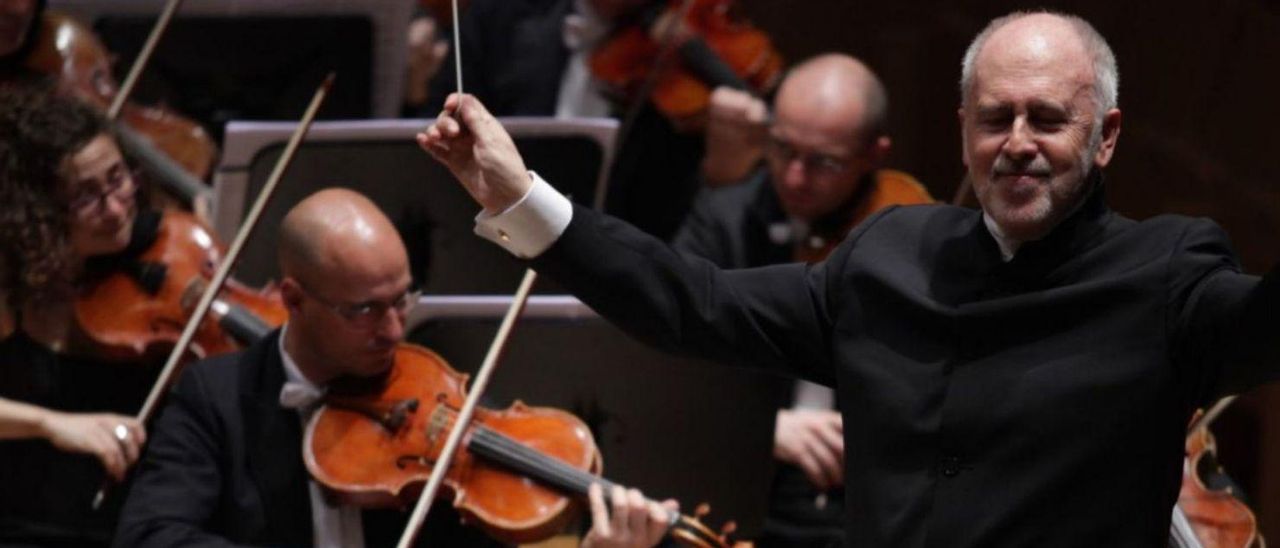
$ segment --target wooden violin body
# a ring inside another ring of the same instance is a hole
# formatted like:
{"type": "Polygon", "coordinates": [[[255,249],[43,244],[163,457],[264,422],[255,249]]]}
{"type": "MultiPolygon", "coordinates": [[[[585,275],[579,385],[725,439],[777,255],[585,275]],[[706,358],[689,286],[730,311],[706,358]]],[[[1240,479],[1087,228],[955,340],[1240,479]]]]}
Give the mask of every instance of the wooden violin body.
{"type": "MultiPolygon", "coordinates": [[[[108,359],[150,362],[152,357],[162,357],[176,343],[187,320],[215,268],[223,259],[224,251],[211,232],[190,214],[167,210],[161,219],[156,241],[135,260],[143,273],[115,270],[98,279],[91,279],[74,303],[77,324],[93,342],[97,354],[108,359]]],[[[257,291],[229,282],[214,305],[212,315],[204,320],[190,348],[192,356],[205,357],[236,350],[287,320],[287,312],[275,288],[257,291]]]]}
{"type": "MultiPolygon", "coordinates": [[[[28,68],[55,78],[63,88],[72,91],[79,97],[105,111],[118,92],[118,85],[112,76],[109,54],[94,34],[70,17],[53,12],[45,12],[37,30],[36,45],[27,61],[28,68]]],[[[217,154],[217,148],[205,130],[194,122],[166,109],[126,103],[120,115],[125,125],[145,137],[150,143],[196,178],[205,179],[210,172],[217,154]]]]}
{"type": "Polygon", "coordinates": [[[1205,468],[1209,468],[1212,473],[1225,474],[1216,464],[1216,442],[1206,427],[1192,429],[1186,440],[1186,458],[1184,462],[1183,479],[1177,503],[1177,511],[1181,512],[1195,537],[1179,539],[1175,532],[1175,543],[1182,547],[1225,548],[1265,548],[1265,543],[1258,530],[1256,518],[1247,505],[1233,494],[1230,489],[1212,489],[1206,485],[1201,472],[1205,468]]]}
{"type": "Polygon", "coordinates": [[[663,13],[641,15],[638,24],[622,26],[592,54],[590,65],[593,75],[615,95],[629,102],[643,99],[644,84],[654,70],[658,70],[648,99],[680,128],[697,127],[708,107],[712,88],[723,85],[764,94],[774,88],[781,77],[782,62],[769,37],[752,26],[736,13],[732,0],[687,0],[693,3],[678,22],[684,0],[671,0],[663,13]],[[653,35],[666,36],[668,25],[673,25],[680,58],[664,64],[660,58],[666,46],[653,35]]]}
{"type": "MultiPolygon", "coordinates": [[[[312,417],[304,434],[304,462],[314,478],[345,502],[370,507],[406,507],[416,500],[442,451],[463,400],[467,376],[454,370],[433,351],[404,343],[397,349],[394,367],[384,375],[375,378],[343,382],[331,387],[324,404],[312,417]]],[[[504,543],[523,543],[541,541],[565,530],[591,483],[612,484],[598,477],[603,463],[590,431],[578,418],[562,410],[529,406],[518,402],[502,411],[479,409],[464,435],[463,444],[446,473],[444,483],[464,520],[504,543]]],[[[723,535],[714,534],[696,518],[674,514],[670,536],[689,546],[718,547],[728,545],[723,535]]]]}
{"type": "MultiPolygon", "coordinates": [[[[376,507],[402,507],[412,504],[431,471],[431,463],[437,460],[462,399],[467,376],[454,371],[438,355],[422,347],[404,345],[397,351],[396,365],[375,388],[372,397],[354,398],[332,395],[309,424],[304,441],[306,466],[317,480],[351,503],[376,507]]],[[[515,543],[542,540],[562,530],[572,518],[570,497],[505,470],[465,449],[459,453],[444,481],[464,519],[485,529],[492,537],[515,543]]],[[[496,444],[516,443],[582,472],[599,473],[602,462],[589,429],[575,417],[555,409],[528,407],[518,402],[504,411],[479,410],[469,433],[468,448],[482,443],[476,438],[506,438],[496,444]]]]}

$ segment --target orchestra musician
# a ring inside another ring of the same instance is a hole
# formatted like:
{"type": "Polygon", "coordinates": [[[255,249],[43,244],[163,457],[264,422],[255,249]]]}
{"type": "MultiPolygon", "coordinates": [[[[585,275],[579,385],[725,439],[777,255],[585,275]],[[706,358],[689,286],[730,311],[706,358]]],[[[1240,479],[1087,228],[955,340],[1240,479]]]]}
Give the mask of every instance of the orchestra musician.
{"type": "MultiPolygon", "coordinates": [[[[342,547],[392,546],[404,526],[404,513],[365,510],[332,502],[307,474],[302,454],[303,425],[320,404],[329,383],[340,377],[368,377],[388,370],[404,334],[406,313],[416,300],[404,245],[388,218],[366,197],[343,188],[315,192],[291,209],[280,225],[278,247],[282,278],[280,288],[291,317],[286,325],[244,351],[196,363],[182,372],[157,422],[122,515],[114,545],[124,547],[237,544],[342,547]]],[[[612,497],[614,517],[596,524],[586,538],[586,546],[652,546],[665,532],[665,511],[631,491],[612,497]]],[[[420,540],[431,546],[472,546],[492,544],[475,529],[459,527],[453,513],[432,512],[420,540]]],[[[592,502],[596,512],[604,511],[597,488],[592,502]]]]}
{"type": "Polygon", "coordinates": [[[0,486],[0,542],[67,543],[78,546],[108,543],[119,501],[112,497],[103,511],[91,512],[90,503],[106,472],[118,481],[137,458],[146,435],[140,423],[123,415],[137,410],[156,371],[141,364],[102,360],[87,351],[72,312],[78,282],[96,263],[146,238],[159,216],[138,212],[138,185],[102,117],[91,108],[75,100],[56,95],[49,88],[9,86],[0,91],[0,327],[0,486]]]}
{"type": "MultiPolygon", "coordinates": [[[[933,202],[926,190],[908,174],[883,168],[892,144],[886,130],[888,96],[877,76],[860,61],[844,54],[823,54],[794,66],[782,83],[775,98],[772,123],[768,125],[764,162],[743,181],[701,191],[692,212],[672,242],[672,248],[704,257],[722,268],[742,268],[804,260],[809,263],[823,258],[858,223],[883,207],[933,202]]],[[[780,395],[781,405],[774,428],[773,456],[778,462],[762,544],[784,546],[843,546],[843,441],[840,418],[830,388],[800,380],[780,395]]],[[[751,112],[765,111],[763,103],[745,92],[724,88],[713,93],[713,125],[719,111],[728,125],[750,128],[751,112]]],[[[713,145],[713,136],[739,132],[708,132],[708,155],[714,150],[751,154],[750,148],[713,145]]],[[[736,164],[734,159],[722,159],[717,164],[736,164]]]]}
{"type": "Polygon", "coordinates": [[[509,137],[475,97],[454,95],[437,121],[417,138],[421,147],[449,166],[483,209],[476,232],[514,253],[632,333],[661,347],[734,363],[779,371],[837,387],[843,420],[847,531],[851,543],[872,546],[1106,545],[1163,546],[1181,479],[1184,431],[1194,408],[1280,378],[1280,353],[1269,317],[1280,301],[1275,271],[1262,278],[1242,273],[1224,232],[1211,220],[1165,215],[1137,223],[1107,208],[1103,172],[1113,158],[1121,127],[1116,59],[1102,36],[1081,17],[1045,12],[1019,12],[995,19],[974,39],[963,58],[960,110],[964,161],[982,209],[932,205],[888,208],[866,220],[822,263],[727,271],[677,252],[623,223],[570,203],[525,167],[509,137]]]}

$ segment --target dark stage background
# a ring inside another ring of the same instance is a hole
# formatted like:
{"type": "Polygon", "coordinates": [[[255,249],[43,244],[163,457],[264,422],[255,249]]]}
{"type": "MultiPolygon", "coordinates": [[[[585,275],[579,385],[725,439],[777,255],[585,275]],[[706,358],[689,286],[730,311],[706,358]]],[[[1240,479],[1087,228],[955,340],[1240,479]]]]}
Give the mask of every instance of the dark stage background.
{"type": "MultiPolygon", "coordinates": [[[[1277,0],[1200,2],[1182,1],[1152,3],[1093,1],[1035,3],[999,1],[961,3],[915,0],[874,3],[837,0],[742,0],[744,12],[772,36],[789,62],[830,50],[849,52],[867,61],[882,77],[891,95],[892,165],[917,175],[939,199],[950,200],[963,174],[958,120],[960,59],[969,40],[992,18],[1016,9],[1045,7],[1077,13],[1093,23],[1112,45],[1121,70],[1120,107],[1124,116],[1117,154],[1107,173],[1110,204],[1125,215],[1141,219],[1167,211],[1214,218],[1231,234],[1248,272],[1262,273],[1280,258],[1280,141],[1275,136],[1280,118],[1280,4],[1277,0]]],[[[1280,540],[1280,386],[1273,386],[1242,397],[1214,426],[1225,467],[1253,499],[1264,534],[1273,542],[1280,540]]]]}

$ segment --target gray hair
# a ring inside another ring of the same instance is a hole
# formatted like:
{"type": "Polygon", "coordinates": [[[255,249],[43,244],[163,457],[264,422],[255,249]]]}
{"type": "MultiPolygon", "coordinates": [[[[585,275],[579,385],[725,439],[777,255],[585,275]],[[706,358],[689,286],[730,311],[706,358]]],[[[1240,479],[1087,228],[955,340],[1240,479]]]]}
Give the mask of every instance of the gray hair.
{"type": "Polygon", "coordinates": [[[1094,76],[1094,91],[1098,108],[1097,113],[1099,118],[1109,110],[1115,108],[1118,103],[1119,73],[1115,57],[1107,42],[1093,26],[1078,16],[1045,10],[1040,11],[1019,11],[992,20],[974,39],[968,47],[963,58],[960,85],[962,104],[967,103],[972,81],[974,64],[977,56],[989,37],[996,31],[1010,23],[1031,15],[1046,14],[1065,20],[1080,38],[1091,57],[1094,76]]]}

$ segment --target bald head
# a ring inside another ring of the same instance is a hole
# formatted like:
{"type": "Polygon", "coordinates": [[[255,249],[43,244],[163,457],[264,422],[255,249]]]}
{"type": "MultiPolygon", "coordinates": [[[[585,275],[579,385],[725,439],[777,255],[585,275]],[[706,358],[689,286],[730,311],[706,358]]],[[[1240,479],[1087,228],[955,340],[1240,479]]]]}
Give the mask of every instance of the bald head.
{"type": "Polygon", "coordinates": [[[883,135],[887,116],[888,98],[883,85],[873,72],[860,61],[848,55],[830,53],[817,56],[794,67],[781,85],[775,100],[775,108],[781,117],[801,109],[822,117],[829,124],[842,124],[857,137],[869,139],[883,135]]]}
{"type": "Polygon", "coordinates": [[[1085,77],[1091,84],[1097,108],[1097,117],[1116,107],[1118,100],[1119,74],[1114,55],[1104,38],[1087,22],[1078,16],[1042,11],[1038,12],[1016,12],[993,20],[971,43],[962,61],[961,94],[964,105],[970,101],[975,81],[983,70],[997,63],[1003,63],[1007,69],[1013,62],[1027,69],[1046,66],[1056,61],[1059,67],[1067,65],[1086,72],[1085,77]]]}
{"type": "Polygon", "coordinates": [[[363,195],[347,189],[333,188],[317,192],[304,199],[288,212],[280,226],[278,250],[281,270],[284,275],[307,281],[325,273],[339,274],[351,265],[371,261],[392,260],[407,263],[407,253],[403,243],[391,222],[376,205],[363,195]]]}

